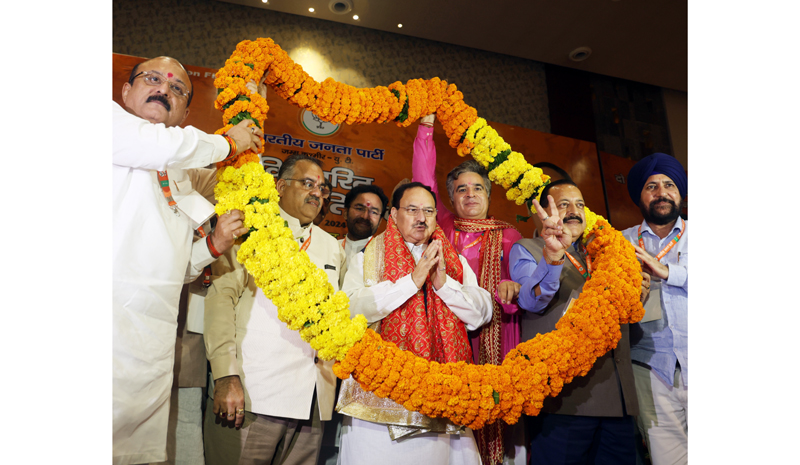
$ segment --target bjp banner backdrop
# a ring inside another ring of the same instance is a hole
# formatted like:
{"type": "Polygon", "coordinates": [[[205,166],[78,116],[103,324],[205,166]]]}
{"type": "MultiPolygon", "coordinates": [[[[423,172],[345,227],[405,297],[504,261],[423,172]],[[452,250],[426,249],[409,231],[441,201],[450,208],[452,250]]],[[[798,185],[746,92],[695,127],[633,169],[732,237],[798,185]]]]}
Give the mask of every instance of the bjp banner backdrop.
{"type": "MultiPolygon", "coordinates": [[[[417,123],[403,129],[394,123],[359,125],[337,125],[323,121],[310,112],[296,107],[279,97],[268,87],[269,112],[265,127],[265,149],[261,159],[266,171],[276,176],[283,161],[291,154],[302,153],[323,161],[324,174],[332,187],[330,211],[320,226],[331,234],[342,236],[347,231],[343,215],[345,195],[355,186],[369,184],[379,185],[390,199],[394,188],[403,179],[412,177],[411,163],[417,123]]],[[[532,164],[541,168],[554,180],[569,177],[579,186],[588,207],[598,214],[609,217],[606,198],[613,199],[610,220],[616,228],[621,229],[637,224],[641,219],[638,210],[627,196],[625,177],[633,161],[607,154],[600,157],[593,143],[494,122],[489,122],[499,135],[532,164]],[[609,165],[610,171],[602,173],[600,159],[609,165]]],[[[216,93],[213,83],[217,70],[183,64],[191,76],[194,92],[189,114],[184,123],[211,133],[222,126],[222,113],[214,109],[216,93]]],[[[536,216],[526,222],[517,220],[518,216],[530,216],[528,209],[507,200],[502,187],[493,184],[489,214],[515,225],[525,237],[532,237],[539,221],[536,216]]],[[[446,175],[451,169],[465,160],[451,148],[440,124],[435,123],[433,136],[437,153],[436,177],[444,208],[452,209],[446,189],[446,175]]],[[[121,91],[135,65],[142,62],[145,58],[113,54],[113,99],[123,106],[121,91]]],[[[466,95],[464,100],[480,112],[480,102],[471,102],[466,95]]]]}

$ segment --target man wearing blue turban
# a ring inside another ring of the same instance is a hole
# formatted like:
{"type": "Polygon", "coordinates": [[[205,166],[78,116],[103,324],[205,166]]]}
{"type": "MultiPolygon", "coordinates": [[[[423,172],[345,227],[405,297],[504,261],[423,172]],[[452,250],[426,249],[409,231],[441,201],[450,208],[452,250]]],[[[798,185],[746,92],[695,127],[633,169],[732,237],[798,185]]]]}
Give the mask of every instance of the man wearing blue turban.
{"type": "Polygon", "coordinates": [[[650,276],[649,294],[644,297],[645,315],[641,322],[630,326],[631,356],[639,406],[638,425],[648,445],[653,465],[684,464],[688,462],[688,253],[687,221],[679,216],[687,193],[687,175],[682,165],[671,155],[655,153],[639,161],[628,173],[628,190],[631,198],[639,207],[644,219],[641,224],[623,231],[624,236],[633,244],[644,273],[650,276]]]}

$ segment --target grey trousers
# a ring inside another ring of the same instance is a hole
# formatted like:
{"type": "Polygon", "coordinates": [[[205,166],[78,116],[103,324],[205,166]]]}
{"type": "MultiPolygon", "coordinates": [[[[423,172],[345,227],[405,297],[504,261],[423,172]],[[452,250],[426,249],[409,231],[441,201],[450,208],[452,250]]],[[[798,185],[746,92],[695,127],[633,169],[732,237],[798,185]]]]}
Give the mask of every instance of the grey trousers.
{"type": "Polygon", "coordinates": [[[209,398],[205,418],[204,440],[207,465],[316,465],[321,444],[324,422],[320,422],[317,402],[315,397],[309,421],[263,415],[245,411],[245,417],[242,427],[238,430],[222,422],[213,413],[213,399],[209,398]]]}

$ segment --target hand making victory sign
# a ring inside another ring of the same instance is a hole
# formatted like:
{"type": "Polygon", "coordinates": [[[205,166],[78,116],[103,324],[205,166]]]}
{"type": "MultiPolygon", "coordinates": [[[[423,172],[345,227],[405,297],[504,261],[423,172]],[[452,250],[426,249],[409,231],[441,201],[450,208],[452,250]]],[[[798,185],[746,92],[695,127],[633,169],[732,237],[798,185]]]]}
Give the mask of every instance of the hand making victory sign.
{"type": "Polygon", "coordinates": [[[537,200],[533,199],[533,205],[542,223],[542,230],[541,237],[545,240],[544,253],[545,259],[553,262],[562,260],[567,250],[574,240],[572,233],[569,228],[564,228],[563,221],[553,197],[548,194],[548,199],[550,210],[549,216],[537,200]]]}

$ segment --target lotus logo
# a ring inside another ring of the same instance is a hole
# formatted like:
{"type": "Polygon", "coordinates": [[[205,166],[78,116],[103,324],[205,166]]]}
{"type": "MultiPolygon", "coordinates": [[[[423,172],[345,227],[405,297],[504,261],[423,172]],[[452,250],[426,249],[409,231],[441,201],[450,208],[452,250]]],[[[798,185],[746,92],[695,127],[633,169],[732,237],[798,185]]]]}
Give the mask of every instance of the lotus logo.
{"type": "Polygon", "coordinates": [[[336,133],[340,129],[340,125],[335,124],[322,120],[321,118],[310,111],[303,109],[300,114],[301,125],[309,132],[317,136],[330,136],[336,133]]]}

